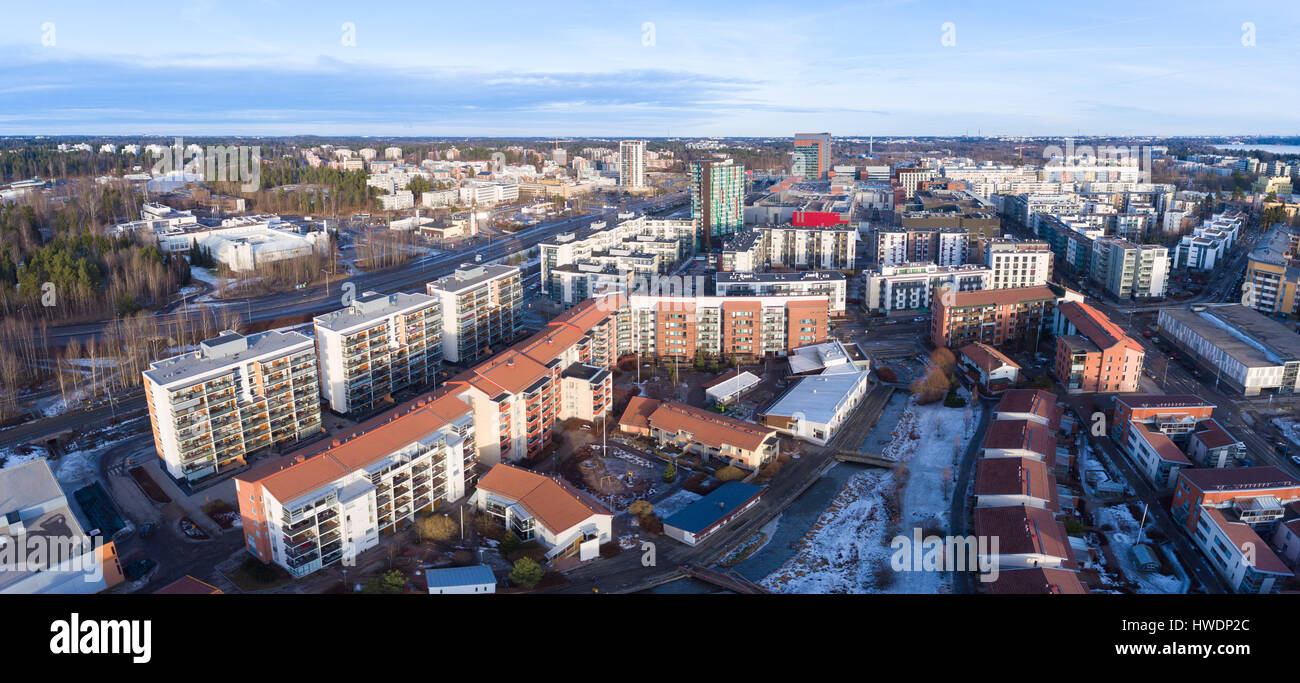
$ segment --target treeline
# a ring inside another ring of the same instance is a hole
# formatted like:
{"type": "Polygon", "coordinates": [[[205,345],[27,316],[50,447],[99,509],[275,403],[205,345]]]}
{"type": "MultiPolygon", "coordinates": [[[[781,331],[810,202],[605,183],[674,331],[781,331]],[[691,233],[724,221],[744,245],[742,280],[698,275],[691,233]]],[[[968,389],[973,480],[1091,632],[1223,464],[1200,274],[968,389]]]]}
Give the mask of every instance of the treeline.
{"type": "Polygon", "coordinates": [[[261,171],[261,189],[253,195],[242,195],[250,199],[259,212],[320,213],[327,212],[332,215],[360,210],[369,210],[374,204],[375,188],[365,185],[368,174],[364,171],[341,171],[323,166],[313,167],[297,160],[283,160],[263,165],[261,171]],[[287,185],[308,185],[324,190],[324,197],[317,197],[315,192],[286,192],[281,188],[287,185]]]}

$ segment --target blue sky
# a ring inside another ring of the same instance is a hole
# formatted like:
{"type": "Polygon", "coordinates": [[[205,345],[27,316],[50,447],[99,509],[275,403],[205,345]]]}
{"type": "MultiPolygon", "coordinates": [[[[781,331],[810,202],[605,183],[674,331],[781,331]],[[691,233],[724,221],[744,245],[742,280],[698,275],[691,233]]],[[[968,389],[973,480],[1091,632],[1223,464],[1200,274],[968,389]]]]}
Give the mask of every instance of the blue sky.
{"type": "Polygon", "coordinates": [[[374,3],[211,0],[22,3],[0,0],[0,134],[348,134],[430,136],[764,136],[823,129],[838,135],[1300,134],[1300,3],[1208,2],[816,2],[465,2],[374,3]],[[1254,46],[1243,45],[1246,22],[1254,24],[1254,46]]]}

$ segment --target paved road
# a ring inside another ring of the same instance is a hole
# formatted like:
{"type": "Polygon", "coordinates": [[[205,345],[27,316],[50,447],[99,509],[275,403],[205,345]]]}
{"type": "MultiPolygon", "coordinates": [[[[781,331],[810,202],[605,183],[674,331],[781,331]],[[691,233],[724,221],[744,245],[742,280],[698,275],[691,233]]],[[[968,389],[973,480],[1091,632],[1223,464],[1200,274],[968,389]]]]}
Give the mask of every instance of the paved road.
{"type": "MultiPolygon", "coordinates": [[[[978,452],[984,440],[986,431],[990,422],[992,408],[998,399],[991,397],[980,400],[980,421],[968,444],[965,452],[959,465],[951,502],[949,532],[953,536],[973,535],[970,517],[971,505],[967,495],[978,459],[978,452]]],[[[974,593],[973,579],[974,573],[966,571],[953,571],[952,576],[952,584],[955,593],[974,593]]]]}

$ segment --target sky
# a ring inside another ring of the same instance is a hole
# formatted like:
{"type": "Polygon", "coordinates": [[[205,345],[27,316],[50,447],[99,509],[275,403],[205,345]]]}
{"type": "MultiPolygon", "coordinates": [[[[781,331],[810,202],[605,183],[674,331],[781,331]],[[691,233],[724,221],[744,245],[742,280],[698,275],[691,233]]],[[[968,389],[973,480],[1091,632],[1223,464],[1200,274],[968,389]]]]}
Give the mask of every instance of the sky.
{"type": "Polygon", "coordinates": [[[1300,135],[1300,2],[1038,2],[734,2],[715,0],[684,2],[447,2],[398,3],[265,0],[136,0],[128,2],[0,2],[0,135],[296,135],[455,136],[790,136],[795,132],[829,131],[837,137],[963,135],[1300,135]]]}

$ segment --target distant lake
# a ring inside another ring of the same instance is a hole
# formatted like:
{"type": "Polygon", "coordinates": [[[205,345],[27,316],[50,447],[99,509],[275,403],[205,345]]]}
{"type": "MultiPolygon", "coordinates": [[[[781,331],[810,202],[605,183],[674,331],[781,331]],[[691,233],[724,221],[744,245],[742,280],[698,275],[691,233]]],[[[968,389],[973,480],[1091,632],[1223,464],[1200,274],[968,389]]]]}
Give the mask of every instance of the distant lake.
{"type": "Polygon", "coordinates": [[[1272,144],[1222,144],[1213,146],[1217,149],[1236,151],[1262,151],[1277,154],[1300,154],[1300,145],[1272,144]]]}

